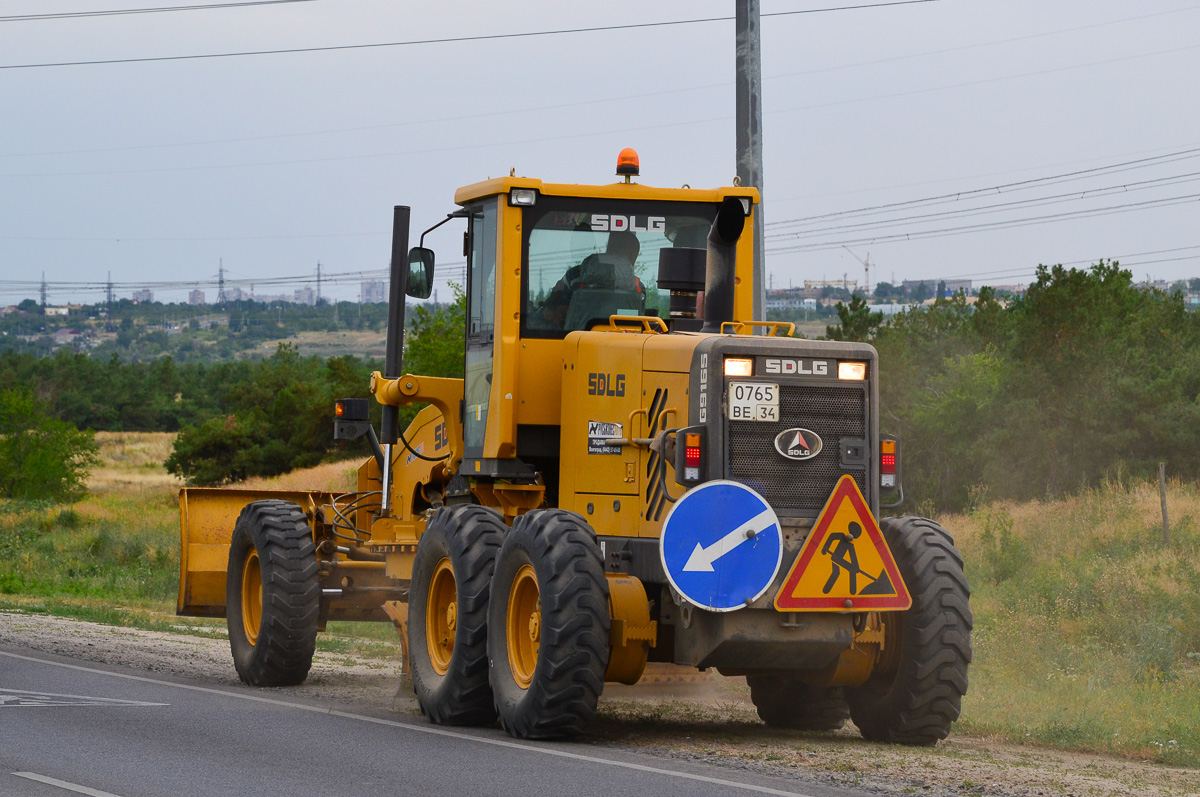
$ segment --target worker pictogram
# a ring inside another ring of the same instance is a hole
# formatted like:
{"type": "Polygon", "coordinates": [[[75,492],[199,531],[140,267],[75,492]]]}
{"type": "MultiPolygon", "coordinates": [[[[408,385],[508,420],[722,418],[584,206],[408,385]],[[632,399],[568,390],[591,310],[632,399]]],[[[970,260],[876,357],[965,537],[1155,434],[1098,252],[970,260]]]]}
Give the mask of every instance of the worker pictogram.
{"type": "Polygon", "coordinates": [[[902,610],[910,607],[911,599],[880,529],[853,478],[844,474],[837,484],[775,599],[775,607],[781,611],[878,610],[902,610]]]}

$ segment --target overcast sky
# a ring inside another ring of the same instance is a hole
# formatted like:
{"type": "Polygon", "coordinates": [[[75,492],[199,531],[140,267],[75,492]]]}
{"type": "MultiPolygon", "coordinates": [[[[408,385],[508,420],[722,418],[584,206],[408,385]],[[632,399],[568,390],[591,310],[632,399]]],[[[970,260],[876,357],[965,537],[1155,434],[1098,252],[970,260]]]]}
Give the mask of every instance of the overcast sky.
{"type": "MultiPolygon", "coordinates": [[[[138,14],[25,19],[21,16],[226,4],[234,0],[4,0],[0,8],[0,303],[34,297],[43,271],[52,302],[101,300],[109,273],[119,298],[150,282],[159,301],[180,301],[185,294],[158,283],[215,282],[219,266],[257,294],[290,292],[322,266],[324,295],[357,299],[360,277],[387,268],[392,205],[410,204],[418,231],[451,212],[456,187],[510,172],[556,182],[610,183],[619,149],[636,147],[647,185],[708,187],[729,184],[735,173],[733,2],[401,2],[397,0],[315,0],[138,14]],[[552,35],[231,57],[52,66],[38,65],[376,44],[724,17],[728,20],[552,35]]],[[[862,257],[873,263],[871,279],[970,278],[975,285],[1028,283],[1038,263],[1085,264],[1117,257],[1141,280],[1200,277],[1200,3],[1176,0],[942,0],[868,9],[782,14],[858,4],[836,0],[761,0],[766,264],[776,287],[824,278],[863,279],[862,257]],[[846,212],[908,202],[872,213],[846,212]]],[[[449,224],[430,238],[447,278],[461,262],[460,228],[449,224]]]]}

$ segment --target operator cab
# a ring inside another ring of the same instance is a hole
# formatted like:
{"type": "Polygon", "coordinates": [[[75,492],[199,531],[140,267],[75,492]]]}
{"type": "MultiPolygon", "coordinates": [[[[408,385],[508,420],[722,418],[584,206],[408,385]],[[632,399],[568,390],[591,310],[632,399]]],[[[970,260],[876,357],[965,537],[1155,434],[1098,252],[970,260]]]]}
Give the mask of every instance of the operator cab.
{"type": "MultiPolygon", "coordinates": [[[[613,317],[624,317],[634,324],[660,318],[674,330],[698,330],[696,291],[703,286],[706,238],[724,198],[736,195],[749,217],[758,198],[754,189],[658,189],[632,182],[639,171],[636,153],[628,149],[619,156],[617,172],[625,181],[599,186],[542,183],[539,179],[510,176],[459,188],[454,200],[462,207],[429,231],[457,216],[468,218],[464,249],[466,257],[466,350],[463,411],[463,477],[517,481],[543,476],[552,495],[557,481],[564,346],[569,334],[609,326],[613,317]],[[515,398],[517,384],[538,386],[540,391],[515,398]]],[[[751,236],[744,236],[737,253],[737,303],[742,317],[750,316],[751,236]]],[[[428,292],[433,280],[433,255],[421,245],[410,256],[410,281],[428,292]]]]}

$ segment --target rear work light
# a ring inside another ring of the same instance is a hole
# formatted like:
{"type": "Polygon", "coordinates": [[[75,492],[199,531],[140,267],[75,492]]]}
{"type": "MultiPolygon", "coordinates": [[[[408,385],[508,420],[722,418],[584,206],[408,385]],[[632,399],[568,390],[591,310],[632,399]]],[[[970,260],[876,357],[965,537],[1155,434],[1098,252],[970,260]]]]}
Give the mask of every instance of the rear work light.
{"type": "Polygon", "coordinates": [[[532,206],[536,204],[538,192],[534,189],[520,188],[515,188],[510,190],[509,199],[509,206],[532,206]]]}
{"type": "Polygon", "coordinates": [[[726,358],[724,361],[724,374],[728,376],[747,377],[752,376],[753,368],[753,361],[747,358],[726,358]]]}
{"type": "Polygon", "coordinates": [[[844,380],[864,380],[866,376],[866,362],[848,362],[844,361],[838,363],[838,378],[844,380]]]}

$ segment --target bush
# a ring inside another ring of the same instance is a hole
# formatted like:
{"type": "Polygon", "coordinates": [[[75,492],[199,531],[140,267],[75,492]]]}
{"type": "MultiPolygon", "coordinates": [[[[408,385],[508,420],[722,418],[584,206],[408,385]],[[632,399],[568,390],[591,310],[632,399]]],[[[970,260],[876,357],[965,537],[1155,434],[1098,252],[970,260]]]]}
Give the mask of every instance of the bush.
{"type": "MultiPolygon", "coordinates": [[[[917,504],[955,510],[969,505],[971,489],[984,484],[994,499],[1028,500],[1061,495],[1100,484],[1110,472],[1124,467],[1133,478],[1154,475],[1159,461],[1168,461],[1173,473],[1200,473],[1200,315],[1186,312],[1181,296],[1141,289],[1116,263],[1102,262],[1087,270],[1042,266],[1026,294],[1005,308],[986,287],[973,307],[960,297],[903,314],[871,337],[880,354],[883,428],[904,440],[906,494],[917,504]]],[[[842,326],[863,327],[847,310],[842,326]]]]}
{"type": "Polygon", "coordinates": [[[80,431],[69,423],[50,417],[43,406],[30,392],[23,390],[0,391],[0,496],[30,500],[69,500],[83,493],[87,476],[98,459],[98,450],[92,430],[80,431]]]}

